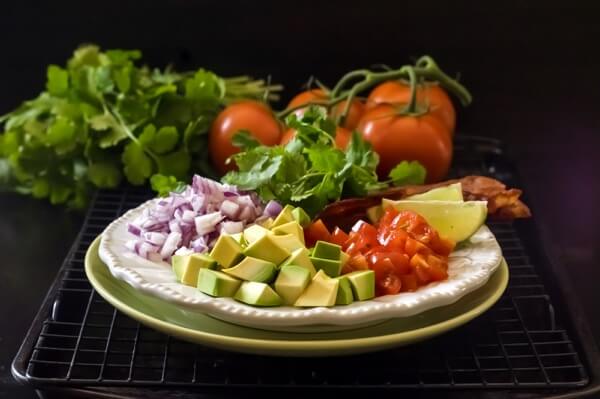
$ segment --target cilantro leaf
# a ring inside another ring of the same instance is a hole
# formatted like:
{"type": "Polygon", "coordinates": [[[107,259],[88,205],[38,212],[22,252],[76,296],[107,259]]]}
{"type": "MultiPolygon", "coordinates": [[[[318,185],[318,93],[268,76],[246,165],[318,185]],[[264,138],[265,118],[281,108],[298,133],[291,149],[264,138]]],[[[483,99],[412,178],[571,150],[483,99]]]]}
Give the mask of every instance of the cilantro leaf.
{"type": "Polygon", "coordinates": [[[68,72],[58,66],[54,65],[50,65],[47,70],[47,80],[46,87],[49,93],[53,95],[60,96],[64,95],[67,92],[69,84],[69,79],[68,72]]]}
{"type": "Polygon", "coordinates": [[[148,177],[152,176],[153,166],[152,161],[145,153],[142,147],[137,142],[131,142],[126,145],[121,158],[124,165],[124,173],[130,183],[136,185],[142,185],[148,177]]]}
{"type": "Polygon", "coordinates": [[[160,174],[154,174],[150,179],[152,189],[157,192],[159,196],[168,196],[172,192],[181,192],[185,189],[186,185],[184,182],[179,181],[173,176],[167,176],[160,174]]]}
{"type": "Polygon", "coordinates": [[[414,184],[416,185],[424,183],[426,176],[426,169],[417,161],[403,161],[400,163],[390,171],[389,176],[392,180],[394,185],[398,186],[403,185],[407,185],[414,184]]]}
{"type": "Polygon", "coordinates": [[[90,164],[87,170],[88,177],[93,184],[100,188],[114,188],[118,186],[122,178],[122,174],[119,168],[115,164],[107,162],[102,162],[98,163],[94,163],[90,164]]]}
{"type": "Polygon", "coordinates": [[[253,148],[257,147],[261,144],[256,138],[254,138],[248,130],[241,130],[235,134],[232,138],[232,144],[236,147],[240,148],[242,150],[249,150],[253,148]]]}

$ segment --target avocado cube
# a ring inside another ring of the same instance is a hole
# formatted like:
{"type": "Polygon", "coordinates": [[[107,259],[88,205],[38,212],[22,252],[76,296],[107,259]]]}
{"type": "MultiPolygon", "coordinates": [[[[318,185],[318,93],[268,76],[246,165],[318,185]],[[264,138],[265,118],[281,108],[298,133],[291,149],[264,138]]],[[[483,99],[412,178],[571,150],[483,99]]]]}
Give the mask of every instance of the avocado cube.
{"type": "Polygon", "coordinates": [[[186,285],[193,286],[197,286],[198,275],[201,268],[215,269],[217,265],[216,261],[206,254],[195,253],[188,255],[176,255],[172,256],[172,267],[178,281],[186,285]]]}
{"type": "Polygon", "coordinates": [[[243,233],[244,238],[248,246],[263,236],[270,233],[268,229],[258,224],[254,224],[245,229],[243,233]]]}
{"type": "Polygon", "coordinates": [[[301,241],[303,245],[305,244],[304,237],[304,233],[303,229],[297,221],[292,221],[276,227],[271,230],[274,234],[278,235],[282,235],[291,234],[297,237],[301,241]]]}
{"type": "Polygon", "coordinates": [[[316,275],[316,270],[309,257],[310,251],[306,248],[299,248],[291,253],[291,255],[279,266],[281,267],[291,265],[299,266],[304,268],[308,270],[312,279],[316,275]]]}
{"type": "Polygon", "coordinates": [[[258,282],[247,282],[242,283],[235,295],[234,299],[247,304],[255,306],[278,306],[282,304],[282,300],[278,294],[267,284],[258,282]]]}
{"type": "Polygon", "coordinates": [[[342,265],[340,260],[333,260],[320,258],[312,256],[313,257],[308,257],[316,269],[317,270],[321,270],[325,272],[328,276],[332,277],[336,277],[340,275],[341,271],[342,265]]]}
{"type": "Polygon", "coordinates": [[[345,252],[342,251],[340,255],[340,260],[342,267],[350,260],[350,255],[345,252]]]}
{"type": "Polygon", "coordinates": [[[270,229],[274,221],[273,218],[270,217],[260,222],[259,224],[263,227],[267,229],[270,229]]]}
{"type": "Polygon", "coordinates": [[[266,282],[271,282],[275,276],[276,270],[276,266],[274,263],[252,257],[246,257],[239,263],[231,268],[223,269],[222,272],[245,281],[266,282]]]}
{"type": "Polygon", "coordinates": [[[335,306],[339,284],[339,280],[330,278],[321,270],[314,277],[309,285],[296,301],[294,305],[300,307],[335,306]]]}
{"type": "Polygon", "coordinates": [[[368,208],[366,212],[368,218],[370,222],[376,224],[383,215],[383,207],[380,205],[379,205],[368,208]]]}
{"type": "Polygon", "coordinates": [[[344,276],[341,276],[336,278],[339,282],[339,286],[336,299],[336,305],[347,305],[353,302],[353,293],[350,282],[348,278],[344,276]]]}
{"type": "Polygon", "coordinates": [[[293,305],[309,284],[311,280],[310,272],[305,268],[293,265],[282,266],[274,284],[275,290],[283,300],[283,303],[289,305],[293,305]]]}
{"type": "Polygon", "coordinates": [[[273,240],[273,235],[267,234],[255,241],[246,248],[244,252],[245,255],[265,260],[278,265],[291,255],[291,252],[285,249],[273,240]]]}
{"type": "Polygon", "coordinates": [[[297,207],[292,210],[292,215],[295,221],[297,221],[300,225],[303,228],[307,226],[311,223],[311,219],[307,213],[301,208],[297,207]]]}
{"type": "Polygon", "coordinates": [[[238,233],[230,234],[230,236],[236,240],[242,247],[246,245],[247,245],[243,235],[243,232],[238,233]]]}
{"type": "Polygon", "coordinates": [[[243,248],[234,238],[226,234],[220,235],[211,252],[210,255],[222,268],[228,268],[239,262],[243,255],[243,248]]]}
{"type": "Polygon", "coordinates": [[[344,275],[349,281],[352,289],[355,300],[359,300],[358,301],[371,299],[375,297],[375,274],[373,270],[363,270],[349,273],[344,275]]]}
{"type": "Polygon", "coordinates": [[[339,260],[341,253],[341,248],[339,245],[319,240],[314,247],[312,256],[318,258],[334,260],[339,260]]]}
{"type": "Polygon", "coordinates": [[[241,281],[221,272],[208,269],[200,269],[197,286],[198,290],[206,294],[217,297],[233,297],[241,284],[241,281]]]}
{"type": "Polygon", "coordinates": [[[289,205],[286,205],[272,223],[271,228],[272,229],[275,227],[285,224],[294,220],[292,211],[295,208],[289,205]]]}
{"type": "Polygon", "coordinates": [[[271,236],[272,240],[285,249],[290,253],[300,248],[305,248],[304,244],[293,234],[277,235],[273,234],[271,236]]]}

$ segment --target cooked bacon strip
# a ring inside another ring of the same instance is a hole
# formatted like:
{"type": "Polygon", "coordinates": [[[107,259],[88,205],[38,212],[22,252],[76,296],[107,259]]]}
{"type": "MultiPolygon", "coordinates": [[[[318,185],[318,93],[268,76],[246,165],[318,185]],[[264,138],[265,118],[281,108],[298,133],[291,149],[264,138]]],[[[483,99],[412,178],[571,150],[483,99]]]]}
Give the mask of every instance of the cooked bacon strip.
{"type": "Polygon", "coordinates": [[[495,219],[508,220],[531,217],[531,213],[529,209],[519,198],[522,193],[520,189],[507,189],[504,184],[492,178],[481,176],[468,176],[460,179],[449,180],[435,184],[408,186],[393,188],[361,198],[354,198],[338,201],[327,206],[318,216],[329,226],[340,225],[340,227],[346,226],[361,218],[366,218],[366,209],[380,204],[382,198],[398,200],[416,194],[422,193],[432,189],[460,182],[462,186],[464,200],[487,200],[488,216],[495,219]]]}

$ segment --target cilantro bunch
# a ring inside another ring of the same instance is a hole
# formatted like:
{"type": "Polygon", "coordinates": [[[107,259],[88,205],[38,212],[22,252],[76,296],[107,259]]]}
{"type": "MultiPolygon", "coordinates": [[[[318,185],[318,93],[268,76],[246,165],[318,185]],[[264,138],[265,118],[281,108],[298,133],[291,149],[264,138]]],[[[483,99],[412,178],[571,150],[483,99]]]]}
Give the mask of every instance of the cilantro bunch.
{"type": "Polygon", "coordinates": [[[425,178],[425,169],[417,162],[401,162],[390,172],[389,180],[379,181],[376,171],[379,158],[368,143],[355,131],[345,151],[334,146],[335,125],[320,107],[311,107],[300,121],[294,114],[289,116],[286,122],[288,126],[296,130],[295,138],[283,146],[263,146],[246,132],[241,132],[234,136],[234,144],[243,151],[232,156],[239,170],[230,172],[222,178],[223,183],[233,184],[244,190],[255,190],[264,201],[274,199],[284,204],[290,204],[301,207],[313,216],[323,209],[327,204],[345,197],[357,197],[386,188],[393,184],[422,184],[425,178]]]}
{"type": "Polygon", "coordinates": [[[265,85],[263,81],[254,81],[247,77],[225,79],[203,69],[179,73],[168,68],[161,70],[135,66],[135,62],[141,58],[140,51],[112,50],[101,52],[97,46],[89,45],[77,49],[64,68],[54,65],[48,66],[46,89],[37,98],[24,102],[18,109],[0,117],[4,130],[0,135],[0,189],[11,190],[41,198],[48,198],[53,205],[65,203],[72,207],[81,208],[85,206],[94,187],[113,188],[125,180],[134,185],[142,185],[152,176],[152,184],[158,191],[170,187],[179,179],[186,180],[192,171],[210,176],[214,174],[209,164],[207,150],[207,132],[212,121],[221,108],[232,101],[245,98],[265,99],[280,87],[265,85]]]}

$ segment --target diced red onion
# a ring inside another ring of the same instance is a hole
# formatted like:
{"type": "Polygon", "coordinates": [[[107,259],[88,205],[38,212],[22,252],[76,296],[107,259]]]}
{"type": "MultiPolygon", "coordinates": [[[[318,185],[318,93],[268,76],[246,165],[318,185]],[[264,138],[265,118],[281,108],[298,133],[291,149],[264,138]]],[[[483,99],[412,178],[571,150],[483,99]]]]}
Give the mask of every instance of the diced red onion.
{"type": "Polygon", "coordinates": [[[273,200],[270,200],[266,205],[264,209],[264,214],[266,214],[270,217],[276,218],[275,217],[282,211],[283,207],[277,202],[273,200]]]}
{"type": "Polygon", "coordinates": [[[238,233],[243,231],[244,227],[244,223],[240,221],[238,222],[226,221],[228,222],[224,222],[220,225],[222,226],[222,231],[229,234],[233,234],[238,233]]]}
{"type": "Polygon", "coordinates": [[[151,244],[158,246],[159,246],[163,245],[166,239],[167,235],[165,233],[149,232],[145,232],[143,236],[145,240],[151,244]]]}
{"type": "Polygon", "coordinates": [[[133,224],[129,223],[127,227],[129,233],[130,233],[136,236],[140,237],[142,232],[141,228],[133,224]]]}
{"type": "Polygon", "coordinates": [[[204,215],[198,216],[194,219],[195,223],[196,231],[198,235],[204,235],[212,232],[216,230],[216,225],[220,223],[223,219],[223,215],[219,212],[215,212],[204,215]]]}
{"type": "Polygon", "coordinates": [[[182,235],[179,233],[171,232],[167,237],[164,243],[160,252],[161,255],[164,259],[172,255],[173,253],[178,247],[181,241],[182,235]]]}
{"type": "Polygon", "coordinates": [[[249,222],[253,220],[255,218],[253,209],[247,206],[242,209],[242,210],[239,215],[239,219],[245,222],[249,222]]]}
{"type": "Polygon", "coordinates": [[[235,219],[237,217],[240,207],[238,204],[229,200],[226,200],[221,203],[220,210],[221,213],[231,219],[235,219]]]}
{"type": "Polygon", "coordinates": [[[156,252],[148,252],[147,256],[148,260],[152,261],[153,262],[159,262],[163,260],[162,255],[156,252]]]}

